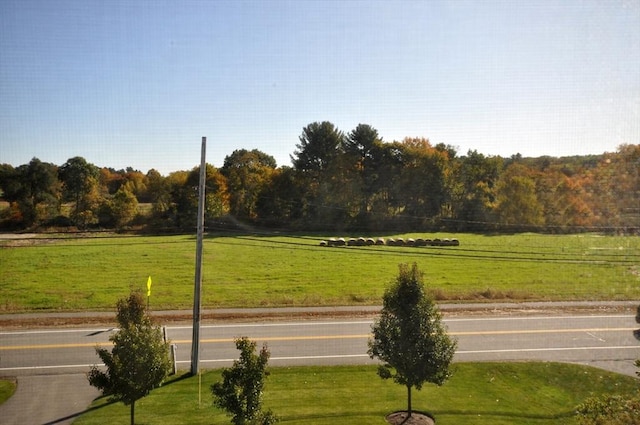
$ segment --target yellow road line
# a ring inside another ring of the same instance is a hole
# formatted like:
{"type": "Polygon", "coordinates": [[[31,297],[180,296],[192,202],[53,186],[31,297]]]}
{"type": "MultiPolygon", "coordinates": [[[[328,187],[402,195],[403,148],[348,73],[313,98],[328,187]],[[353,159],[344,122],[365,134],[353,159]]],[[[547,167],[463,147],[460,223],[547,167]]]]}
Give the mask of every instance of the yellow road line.
{"type": "MultiPolygon", "coordinates": [[[[587,329],[560,329],[552,330],[542,329],[520,330],[488,331],[471,331],[449,332],[450,336],[471,336],[494,335],[513,335],[536,334],[569,333],[600,332],[632,332],[637,328],[589,328],[587,329]]],[[[370,338],[371,334],[348,334],[346,335],[326,335],[304,336],[274,337],[252,337],[251,339],[267,342],[280,341],[330,340],[347,339],[361,339],[370,338]]],[[[0,351],[40,349],[63,349],[72,348],[95,347],[102,344],[92,343],[70,343],[68,344],[42,344],[26,345],[0,346],[0,351]]],[[[236,338],[214,338],[210,339],[201,339],[200,343],[230,343],[234,342],[236,338]]],[[[193,341],[189,340],[171,340],[170,342],[174,344],[189,344],[193,341]]]]}
{"type": "Polygon", "coordinates": [[[101,345],[96,343],[70,343],[68,344],[48,344],[26,345],[4,346],[0,346],[0,351],[17,350],[42,349],[58,349],[71,348],[94,347],[101,345]]]}
{"type": "Polygon", "coordinates": [[[536,330],[516,330],[494,331],[478,331],[456,332],[450,332],[447,334],[454,336],[462,336],[466,335],[470,336],[477,335],[499,335],[522,334],[533,334],[556,333],[565,333],[588,332],[612,332],[633,331],[637,328],[591,328],[589,329],[562,329],[548,330],[544,329],[536,330]]]}

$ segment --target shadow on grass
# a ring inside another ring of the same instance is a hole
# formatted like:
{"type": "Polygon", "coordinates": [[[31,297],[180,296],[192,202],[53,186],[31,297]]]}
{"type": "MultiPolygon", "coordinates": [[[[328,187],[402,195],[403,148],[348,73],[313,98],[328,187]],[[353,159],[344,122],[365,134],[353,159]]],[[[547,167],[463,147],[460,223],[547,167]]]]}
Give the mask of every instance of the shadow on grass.
{"type": "MultiPolygon", "coordinates": [[[[477,417],[479,416],[491,418],[512,418],[516,421],[521,420],[549,420],[568,419],[575,415],[575,410],[554,414],[519,413],[515,412],[487,411],[451,410],[435,410],[429,412],[428,415],[435,419],[437,424],[438,417],[447,415],[456,417],[459,419],[466,417],[477,417]]],[[[343,419],[339,422],[349,422],[344,420],[351,417],[363,417],[363,411],[351,412],[338,411],[338,412],[322,414],[313,414],[313,413],[297,415],[278,415],[281,423],[296,423],[300,421],[307,421],[321,419],[332,419],[330,418],[343,419]]],[[[394,412],[383,413],[376,412],[370,412],[367,416],[375,416],[380,415],[381,419],[394,412]]]]}
{"type": "Polygon", "coordinates": [[[522,419],[549,420],[572,418],[576,414],[575,410],[552,414],[520,413],[516,412],[492,411],[488,410],[484,411],[456,410],[437,410],[432,411],[433,417],[437,419],[438,416],[447,415],[463,417],[468,416],[472,416],[476,417],[480,416],[485,417],[507,418],[522,419]]]}
{"type": "MultiPolygon", "coordinates": [[[[42,425],[52,425],[61,423],[71,419],[74,419],[84,414],[103,408],[112,404],[117,403],[114,401],[108,401],[101,405],[90,407],[82,411],[51,421],[42,425]]],[[[101,396],[96,399],[97,400],[107,396],[101,396]]]]}
{"type": "Polygon", "coordinates": [[[195,376],[190,373],[191,372],[182,372],[176,375],[171,375],[168,380],[163,383],[162,387],[168,386],[182,381],[191,378],[195,376]]]}
{"type": "MultiPolygon", "coordinates": [[[[106,400],[105,403],[98,406],[93,406],[86,409],[54,420],[42,425],[53,425],[61,423],[69,420],[74,419],[84,414],[101,409],[105,407],[119,402],[106,400]]],[[[165,382],[161,385],[164,386],[171,385],[191,377],[192,375],[189,373],[183,373],[183,374],[170,377],[168,381],[165,382]]],[[[94,401],[110,397],[105,395],[102,395],[95,399],[94,401]]]]}
{"type": "MultiPolygon", "coordinates": [[[[330,419],[335,418],[337,423],[349,423],[348,418],[355,417],[363,417],[363,411],[351,412],[337,411],[332,413],[320,413],[314,414],[314,413],[295,415],[285,415],[276,413],[280,423],[297,423],[300,421],[306,421],[322,419],[330,419]]],[[[386,414],[379,414],[383,420],[386,414]]],[[[376,413],[373,413],[369,416],[376,416],[376,413]]]]}

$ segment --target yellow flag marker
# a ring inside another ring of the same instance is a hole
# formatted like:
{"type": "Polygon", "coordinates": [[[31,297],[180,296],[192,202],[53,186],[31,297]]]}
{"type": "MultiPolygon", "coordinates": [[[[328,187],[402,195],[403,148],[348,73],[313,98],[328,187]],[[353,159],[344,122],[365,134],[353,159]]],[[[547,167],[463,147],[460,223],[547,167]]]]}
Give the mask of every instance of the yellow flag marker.
{"type": "Polygon", "coordinates": [[[147,282],[147,296],[150,297],[151,293],[151,289],[152,281],[151,276],[149,276],[147,282]]]}

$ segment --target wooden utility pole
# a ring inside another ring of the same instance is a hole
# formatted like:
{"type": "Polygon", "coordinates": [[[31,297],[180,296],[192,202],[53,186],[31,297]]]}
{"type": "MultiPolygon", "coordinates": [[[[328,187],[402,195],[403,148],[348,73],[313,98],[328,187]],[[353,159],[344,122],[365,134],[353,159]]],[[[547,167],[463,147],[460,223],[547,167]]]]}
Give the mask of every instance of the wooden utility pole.
{"type": "Polygon", "coordinates": [[[199,195],[197,225],[196,259],[195,268],[194,300],[193,311],[192,351],[191,352],[191,374],[196,375],[199,371],[200,333],[201,306],[202,262],[204,223],[205,190],[206,180],[206,137],[202,137],[201,158],[199,186],[199,195]]]}

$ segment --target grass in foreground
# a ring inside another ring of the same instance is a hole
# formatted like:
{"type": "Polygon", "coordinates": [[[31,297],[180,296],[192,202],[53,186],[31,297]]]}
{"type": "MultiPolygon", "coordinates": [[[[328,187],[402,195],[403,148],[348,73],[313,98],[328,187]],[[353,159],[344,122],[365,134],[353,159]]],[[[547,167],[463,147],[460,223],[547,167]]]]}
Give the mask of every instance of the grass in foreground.
{"type": "Polygon", "coordinates": [[[5,380],[0,380],[0,404],[4,403],[7,400],[13,395],[16,389],[16,385],[15,381],[5,380]]]}
{"type": "MultiPolygon", "coordinates": [[[[629,394],[638,390],[638,382],[633,378],[583,366],[555,363],[456,363],[453,378],[442,387],[425,386],[422,391],[414,391],[414,409],[427,411],[434,415],[439,425],[474,425],[575,424],[575,407],[590,396],[604,394],[629,394]]],[[[281,424],[316,425],[343,423],[354,425],[385,424],[384,415],[406,408],[406,389],[389,381],[382,381],[376,374],[376,366],[339,366],[335,367],[313,367],[271,368],[271,375],[266,382],[264,407],[273,410],[281,419],[281,424]]],[[[220,370],[214,370],[202,374],[202,403],[198,404],[198,377],[177,377],[136,404],[136,416],[138,423],[148,425],[184,423],[193,424],[229,424],[229,418],[221,411],[213,407],[209,386],[220,379],[220,370]]],[[[85,425],[111,423],[127,423],[129,411],[123,404],[107,404],[103,398],[94,402],[95,409],[76,420],[73,425],[85,425]]]]}
{"type": "MultiPolygon", "coordinates": [[[[425,281],[438,300],[603,300],[640,298],[640,237],[601,236],[593,234],[560,236],[529,234],[489,236],[470,234],[403,234],[390,236],[442,238],[455,236],[462,244],[458,247],[393,247],[383,246],[328,248],[318,246],[319,241],[335,235],[221,236],[210,235],[205,239],[202,300],[204,308],[239,307],[379,304],[385,287],[397,274],[398,263],[415,263],[425,272],[425,281]]],[[[192,304],[195,256],[195,238],[190,236],[113,236],[94,238],[66,238],[17,242],[7,240],[0,248],[0,311],[9,312],[45,310],[112,310],[117,299],[127,294],[131,287],[145,289],[147,276],[151,275],[153,282],[151,305],[153,309],[191,308],[192,304]]]]}

